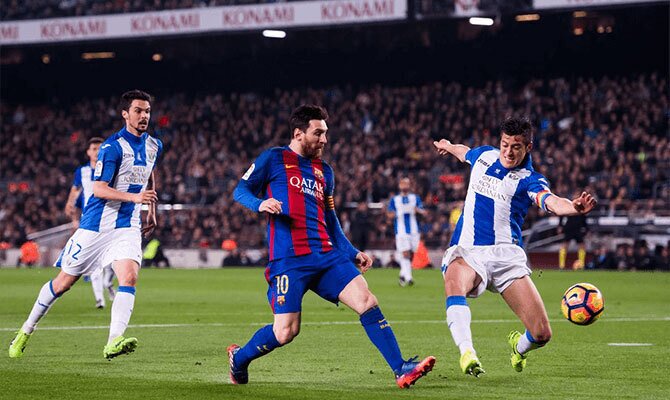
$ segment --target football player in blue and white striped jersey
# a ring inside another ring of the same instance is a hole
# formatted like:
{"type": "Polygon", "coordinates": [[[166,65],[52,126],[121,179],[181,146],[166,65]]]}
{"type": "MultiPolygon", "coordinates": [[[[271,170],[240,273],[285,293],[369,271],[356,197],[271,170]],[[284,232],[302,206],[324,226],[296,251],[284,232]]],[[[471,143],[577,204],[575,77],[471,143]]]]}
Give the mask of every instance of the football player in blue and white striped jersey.
{"type": "Polygon", "coordinates": [[[512,367],[519,372],[525,368],[527,352],[546,344],[551,337],[551,329],[542,299],[531,279],[526,256],[522,246],[521,228],[528,209],[534,204],[546,211],[560,216],[567,215],[586,214],[594,208],[597,201],[587,192],[572,200],[560,197],[551,192],[546,178],[533,169],[530,151],[533,145],[532,126],[527,119],[508,118],[501,125],[500,149],[484,146],[471,149],[465,145],[453,144],[445,139],[433,143],[440,155],[450,154],[471,165],[471,174],[462,214],[455,229],[450,245],[442,261],[446,295],[447,321],[453,338],[461,353],[460,364],[462,372],[476,376],[484,372],[473,346],[470,328],[471,314],[465,297],[479,297],[486,289],[499,293],[525,326],[525,334],[513,330],[508,337],[512,367]]]}

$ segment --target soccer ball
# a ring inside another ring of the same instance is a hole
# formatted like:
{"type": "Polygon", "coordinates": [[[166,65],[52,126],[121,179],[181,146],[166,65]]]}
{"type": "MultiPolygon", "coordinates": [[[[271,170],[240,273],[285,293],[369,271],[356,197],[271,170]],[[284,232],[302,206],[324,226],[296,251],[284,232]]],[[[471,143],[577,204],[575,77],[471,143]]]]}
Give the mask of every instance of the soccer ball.
{"type": "Polygon", "coordinates": [[[581,325],[590,325],[598,319],[604,310],[604,300],[602,294],[598,288],[591,284],[587,283],[579,283],[568,288],[564,295],[561,302],[561,309],[564,317],[574,324],[581,325]]]}

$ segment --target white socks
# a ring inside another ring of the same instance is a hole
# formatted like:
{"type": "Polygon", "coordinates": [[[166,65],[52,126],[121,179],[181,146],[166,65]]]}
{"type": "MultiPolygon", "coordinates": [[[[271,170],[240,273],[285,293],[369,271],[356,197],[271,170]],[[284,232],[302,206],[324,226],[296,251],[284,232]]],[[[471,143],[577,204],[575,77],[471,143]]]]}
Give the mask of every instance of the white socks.
{"type": "Polygon", "coordinates": [[[53,290],[52,281],[49,281],[42,286],[36,301],[30,313],[28,318],[24,323],[22,328],[23,332],[30,334],[35,330],[36,326],[40,320],[48,311],[53,304],[58,298],[58,297],[53,290]]]}
{"type": "Polygon", "coordinates": [[[101,269],[97,269],[94,273],[90,275],[90,279],[94,297],[96,301],[96,305],[104,307],[105,305],[105,300],[103,294],[103,274],[101,269]]]}
{"type": "Polygon", "coordinates": [[[543,346],[545,344],[540,344],[535,341],[527,330],[520,338],[517,344],[517,350],[520,354],[524,355],[528,351],[536,349],[543,346]]]}
{"type": "Polygon", "coordinates": [[[472,338],[470,327],[471,321],[471,313],[464,296],[450,296],[447,300],[447,308],[446,312],[448,325],[453,339],[460,351],[461,355],[469,350],[476,354],[476,353],[473,347],[472,338]]]}
{"type": "Polygon", "coordinates": [[[400,278],[407,282],[413,280],[411,262],[411,260],[407,258],[401,256],[399,261],[400,267],[400,278]]]}
{"type": "Polygon", "coordinates": [[[119,286],[118,291],[113,302],[111,314],[111,318],[109,338],[109,342],[118,337],[123,335],[128,325],[134,307],[135,295],[135,287],[129,286],[119,286]]]}

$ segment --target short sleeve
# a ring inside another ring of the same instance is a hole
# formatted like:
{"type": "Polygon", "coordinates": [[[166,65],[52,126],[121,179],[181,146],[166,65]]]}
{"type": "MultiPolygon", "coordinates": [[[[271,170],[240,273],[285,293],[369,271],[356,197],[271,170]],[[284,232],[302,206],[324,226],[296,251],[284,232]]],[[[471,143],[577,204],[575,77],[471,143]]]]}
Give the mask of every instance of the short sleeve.
{"type": "Polygon", "coordinates": [[[100,148],[93,177],[93,181],[99,181],[110,182],[120,167],[122,158],[122,152],[119,145],[115,143],[104,143],[100,148]]]}
{"type": "Polygon", "coordinates": [[[395,212],[397,211],[395,204],[395,197],[391,197],[388,207],[388,211],[395,212]]]}
{"type": "Polygon", "coordinates": [[[465,159],[471,166],[481,155],[481,154],[485,152],[485,151],[494,150],[495,148],[491,146],[480,146],[482,147],[473,148],[467,151],[465,155],[465,159]]]}
{"type": "Polygon", "coordinates": [[[420,196],[416,195],[415,194],[416,200],[416,207],[420,209],[423,209],[423,204],[421,199],[420,196]]]}
{"type": "Polygon", "coordinates": [[[73,187],[79,188],[83,187],[82,186],[81,167],[80,167],[76,169],[74,176],[73,187]]]}

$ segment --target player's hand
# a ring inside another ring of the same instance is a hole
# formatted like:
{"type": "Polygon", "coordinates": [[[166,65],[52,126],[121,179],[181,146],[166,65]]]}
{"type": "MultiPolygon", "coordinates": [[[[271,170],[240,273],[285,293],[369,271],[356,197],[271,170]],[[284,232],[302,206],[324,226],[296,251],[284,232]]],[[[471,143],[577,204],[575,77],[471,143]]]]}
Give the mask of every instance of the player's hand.
{"type": "Polygon", "coordinates": [[[270,214],[280,214],[282,211],[282,202],[279,201],[273,198],[270,198],[265,200],[260,204],[258,212],[266,212],[270,214]]]}
{"type": "Polygon", "coordinates": [[[146,190],[136,194],[133,199],[133,202],[139,204],[149,204],[157,202],[158,198],[157,197],[157,192],[154,190],[146,190]]]}
{"type": "Polygon", "coordinates": [[[597,202],[595,198],[590,194],[586,192],[582,192],[580,196],[572,200],[572,204],[576,211],[581,214],[585,214],[589,212],[596,206],[597,202]]]}
{"type": "Polygon", "coordinates": [[[363,274],[366,272],[371,268],[372,264],[372,259],[370,256],[363,252],[359,252],[356,256],[355,260],[356,266],[360,269],[363,274]]]}
{"type": "Polygon", "coordinates": [[[157,225],[156,210],[156,203],[151,203],[149,206],[146,223],[144,225],[141,230],[143,236],[146,238],[150,237],[154,231],[157,225]]]}
{"type": "Polygon", "coordinates": [[[449,140],[445,139],[441,139],[440,141],[434,141],[433,144],[440,155],[448,155],[449,153],[448,148],[449,150],[452,145],[452,144],[449,140]]]}

